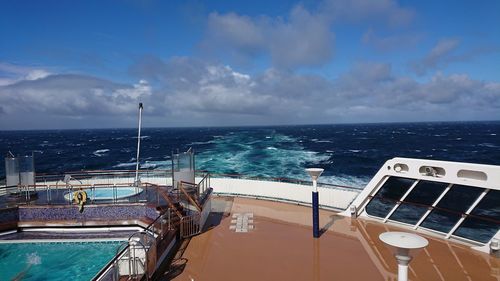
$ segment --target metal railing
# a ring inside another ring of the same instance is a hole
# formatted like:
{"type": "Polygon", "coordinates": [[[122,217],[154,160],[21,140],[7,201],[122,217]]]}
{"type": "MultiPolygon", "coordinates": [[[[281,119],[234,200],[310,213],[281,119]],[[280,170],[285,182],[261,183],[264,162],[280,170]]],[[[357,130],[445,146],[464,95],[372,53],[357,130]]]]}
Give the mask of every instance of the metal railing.
{"type": "MultiPolygon", "coordinates": [[[[101,182],[101,183],[110,184],[117,182],[125,183],[130,185],[134,185],[136,170],[90,170],[88,171],[70,171],[63,174],[48,174],[38,173],[35,178],[37,185],[44,184],[48,184],[60,181],[68,175],[73,179],[83,183],[95,182],[97,180],[101,182]]],[[[143,181],[152,182],[155,180],[162,180],[162,184],[167,184],[166,180],[171,178],[172,173],[171,170],[138,170],[139,178],[143,181]]]]}
{"type": "Polygon", "coordinates": [[[127,280],[149,280],[152,276],[158,265],[158,257],[163,255],[163,251],[167,250],[167,248],[158,247],[158,241],[163,241],[166,236],[167,232],[172,231],[171,227],[173,224],[170,220],[170,209],[167,212],[159,216],[143,230],[135,233],[130,236],[127,241],[118,247],[114,258],[94,276],[92,280],[109,280],[116,281],[121,280],[121,276],[128,276],[127,280]]]}
{"type": "Polygon", "coordinates": [[[210,173],[206,173],[202,178],[198,184],[197,185],[198,190],[197,190],[199,195],[205,194],[210,187],[210,173]]]}
{"type": "MultiPolygon", "coordinates": [[[[214,173],[203,170],[197,170],[196,173],[197,177],[202,177],[209,173],[211,178],[222,178],[241,179],[261,181],[279,182],[310,186],[313,182],[305,180],[283,177],[268,177],[250,176],[242,174],[236,174],[214,173]]],[[[324,183],[318,182],[317,185],[318,187],[331,188],[337,188],[354,190],[359,191],[365,187],[358,187],[343,185],[334,184],[328,183],[324,183]]]]}
{"type": "Polygon", "coordinates": [[[88,195],[88,204],[127,204],[141,202],[153,203],[162,214],[153,221],[142,231],[130,237],[117,251],[117,255],[92,280],[119,280],[121,276],[127,276],[131,279],[151,278],[158,264],[157,257],[161,256],[168,248],[168,243],[172,242],[177,232],[181,237],[189,237],[199,233],[210,211],[210,206],[206,209],[201,207],[207,204],[210,191],[210,176],[205,173],[199,183],[193,186],[196,193],[196,197],[185,192],[186,200],[198,203],[199,209],[187,209],[180,211],[175,207],[179,205],[181,197],[174,194],[173,188],[167,186],[170,171],[140,171],[142,183],[139,188],[134,185],[135,171],[90,171],[70,173],[55,175],[41,174],[37,175],[35,185],[25,186],[0,187],[0,209],[2,205],[2,200],[9,202],[14,206],[23,205],[55,205],[60,204],[73,205],[73,192],[77,190],[85,190],[88,195]],[[139,189],[131,197],[120,197],[121,189],[132,187],[139,189]],[[96,194],[104,188],[108,189],[110,196],[101,201],[96,194]]]}
{"type": "Polygon", "coordinates": [[[179,189],[181,201],[184,201],[187,206],[186,210],[187,214],[181,218],[180,225],[180,235],[184,238],[193,236],[200,233],[211,209],[211,203],[208,197],[210,194],[210,174],[205,174],[198,184],[182,182],[179,183],[179,189]],[[189,206],[193,206],[195,208],[190,208],[189,206]]]}
{"type": "Polygon", "coordinates": [[[53,175],[51,174],[38,174],[34,185],[0,186],[0,208],[22,205],[73,205],[73,193],[77,190],[84,190],[87,194],[87,204],[108,204],[133,203],[146,202],[159,204],[160,199],[157,193],[158,187],[166,187],[169,182],[171,174],[170,170],[143,170],[139,173],[143,183],[139,186],[134,186],[135,171],[129,170],[121,170],[117,171],[84,171],[53,175]],[[121,196],[123,189],[136,188],[127,195],[121,196]],[[107,193],[107,195],[99,196],[95,194],[103,192],[107,193]]]}
{"type": "Polygon", "coordinates": [[[197,212],[194,213],[194,214],[182,217],[180,225],[180,236],[184,238],[193,236],[200,233],[201,231],[201,213],[197,212]]]}
{"type": "MultiPolygon", "coordinates": [[[[157,191],[160,186],[164,187],[171,184],[172,170],[140,170],[139,173],[142,183],[141,188],[136,190],[138,195],[129,197],[122,197],[118,196],[122,188],[129,188],[134,186],[135,170],[95,170],[91,171],[78,171],[61,174],[36,174],[36,184],[32,186],[26,186],[0,187],[0,208],[20,205],[50,205],[73,204],[72,200],[68,200],[64,197],[71,197],[73,190],[81,188],[87,190],[90,204],[114,204],[140,202],[153,202],[159,205],[161,200],[161,195],[157,191]],[[106,187],[112,189],[112,196],[106,200],[96,200],[95,194],[99,189],[106,187]],[[64,183],[63,178],[68,175],[71,175],[71,181],[64,183]]],[[[205,171],[198,170],[195,175],[201,179],[196,186],[198,194],[204,194],[211,185],[211,177],[220,178],[242,179],[288,183],[309,186],[311,182],[297,179],[265,177],[255,177],[238,174],[210,174],[205,171]]],[[[319,187],[339,189],[354,191],[359,192],[361,188],[325,183],[318,183],[319,187]]]]}
{"type": "Polygon", "coordinates": [[[158,204],[158,196],[155,196],[159,185],[153,185],[148,183],[144,183],[139,187],[126,183],[100,184],[96,183],[94,184],[82,184],[61,186],[57,184],[11,187],[0,188],[0,208],[5,205],[72,205],[76,204],[73,197],[74,192],[82,190],[86,193],[87,197],[86,204],[110,204],[133,203],[154,203],[158,204]]]}
{"type": "MultiPolygon", "coordinates": [[[[115,183],[117,179],[126,179],[125,183],[132,184],[135,177],[135,170],[91,170],[87,171],[70,171],[62,174],[53,174],[37,173],[35,178],[38,185],[42,184],[46,185],[47,182],[61,181],[65,175],[71,175],[73,179],[84,181],[92,179],[99,179],[103,180],[108,179],[115,183]]],[[[267,181],[291,183],[302,185],[311,185],[311,181],[282,177],[263,177],[251,176],[240,174],[210,173],[205,170],[196,170],[196,177],[204,177],[209,174],[214,178],[226,178],[243,179],[267,181]]],[[[139,175],[141,179],[159,179],[164,180],[163,184],[167,184],[167,180],[170,180],[172,176],[172,170],[139,170],[139,175]]],[[[329,187],[353,189],[361,190],[364,187],[357,187],[325,183],[318,182],[318,187],[329,187]]]]}

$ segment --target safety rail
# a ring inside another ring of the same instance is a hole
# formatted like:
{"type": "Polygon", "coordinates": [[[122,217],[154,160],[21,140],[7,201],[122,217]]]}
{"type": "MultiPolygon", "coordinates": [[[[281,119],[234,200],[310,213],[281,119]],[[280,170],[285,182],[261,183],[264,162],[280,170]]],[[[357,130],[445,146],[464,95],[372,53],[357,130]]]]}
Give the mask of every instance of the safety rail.
{"type": "Polygon", "coordinates": [[[197,185],[198,190],[198,194],[200,195],[205,194],[210,187],[211,187],[210,182],[210,173],[206,173],[202,178],[197,185]]]}
{"type": "Polygon", "coordinates": [[[193,236],[200,233],[201,231],[201,225],[200,227],[201,219],[201,213],[198,212],[194,213],[194,214],[182,217],[180,225],[180,233],[181,237],[185,238],[193,236]]]}
{"type": "Polygon", "coordinates": [[[193,186],[198,196],[191,196],[185,191],[186,200],[197,200],[192,202],[199,204],[197,209],[181,208],[181,198],[172,186],[167,185],[168,171],[151,171],[141,171],[141,182],[139,186],[134,185],[133,181],[134,171],[88,171],[76,173],[68,173],[56,175],[41,174],[36,176],[35,185],[24,186],[0,187],[0,209],[6,205],[10,207],[16,207],[20,205],[73,205],[73,192],[82,190],[86,192],[88,204],[120,204],[143,203],[154,206],[160,215],[137,235],[131,236],[127,242],[117,250],[117,255],[92,280],[121,280],[121,277],[126,276],[130,279],[150,279],[158,266],[159,261],[158,257],[164,258],[164,254],[169,251],[176,239],[188,237],[199,234],[210,212],[209,198],[210,188],[210,177],[207,173],[203,175],[201,181],[193,186]],[[100,200],[95,194],[107,188],[109,197],[100,200]],[[124,188],[134,191],[130,196],[121,197],[121,193],[124,188]],[[160,179],[152,182],[148,181],[155,178],[160,179]],[[208,204],[208,209],[204,206],[208,204]]]}
{"type": "MultiPolygon", "coordinates": [[[[42,204],[74,204],[70,201],[63,199],[61,193],[72,191],[79,188],[88,188],[91,193],[96,191],[99,187],[103,187],[107,186],[113,190],[112,198],[108,200],[93,200],[94,197],[90,194],[90,203],[95,204],[115,204],[137,202],[146,202],[160,204],[161,196],[158,191],[158,186],[166,187],[171,185],[171,170],[140,170],[139,174],[142,181],[141,189],[136,191],[142,191],[139,196],[134,196],[126,198],[119,198],[115,194],[123,187],[130,187],[134,186],[135,170],[95,170],[91,171],[78,171],[62,174],[53,175],[47,174],[37,174],[36,179],[36,184],[32,186],[0,187],[0,208],[6,207],[10,207],[17,204],[28,204],[33,205],[42,204]],[[67,175],[72,175],[69,184],[62,181],[63,177],[67,175]]],[[[302,180],[286,178],[257,177],[247,176],[239,174],[212,174],[199,169],[196,173],[196,179],[201,179],[196,186],[198,194],[204,194],[211,184],[211,178],[245,179],[272,182],[289,183],[301,185],[310,186],[311,182],[302,180]]],[[[362,190],[361,188],[325,183],[318,183],[318,187],[347,190],[358,192],[362,190]]],[[[204,198],[196,198],[201,202],[204,198]]]]}
{"type": "Polygon", "coordinates": [[[181,181],[178,186],[179,192],[179,197],[181,200],[181,202],[185,202],[188,203],[193,206],[198,210],[196,211],[201,211],[201,206],[199,205],[198,198],[199,198],[198,187],[196,184],[187,183],[181,181]],[[193,192],[189,190],[190,186],[196,192],[193,192]]]}
{"type": "MultiPolygon", "coordinates": [[[[290,178],[282,177],[266,177],[250,176],[242,174],[236,174],[214,173],[203,170],[196,170],[197,177],[202,177],[209,173],[210,178],[222,178],[241,179],[276,182],[289,183],[293,184],[311,186],[312,182],[310,181],[290,178]]],[[[334,184],[328,183],[324,183],[318,182],[317,185],[318,187],[333,188],[347,189],[356,190],[361,190],[365,187],[358,187],[343,185],[334,184]]]]}
{"type": "Polygon", "coordinates": [[[212,194],[209,192],[207,192],[206,199],[203,203],[203,205],[199,211],[188,211],[188,214],[182,217],[180,223],[180,237],[185,238],[190,237],[201,233],[203,229],[202,229],[210,213],[211,209],[211,201],[208,197],[212,194]]]}
{"type": "Polygon", "coordinates": [[[155,184],[143,183],[138,187],[128,183],[122,183],[121,182],[108,184],[102,183],[65,185],[53,184],[26,186],[4,187],[0,188],[0,208],[4,205],[72,205],[76,204],[73,200],[74,193],[78,191],[85,191],[86,199],[86,204],[111,204],[134,203],[153,203],[157,205],[160,203],[157,194],[159,188],[166,188],[166,186],[160,186],[155,184]]]}
{"type": "MultiPolygon", "coordinates": [[[[135,170],[90,170],[88,171],[74,171],[58,174],[53,174],[37,173],[36,177],[36,182],[39,183],[46,181],[56,181],[62,179],[66,174],[70,174],[73,178],[81,180],[91,177],[110,178],[116,178],[120,176],[133,179],[129,182],[132,183],[135,176],[135,170]]],[[[282,182],[303,185],[311,185],[311,181],[290,178],[282,177],[266,177],[250,176],[242,174],[213,173],[205,170],[196,170],[196,177],[204,177],[209,174],[213,178],[225,178],[244,179],[264,181],[282,182]]],[[[164,169],[160,170],[157,169],[153,170],[139,170],[139,174],[141,178],[146,177],[154,177],[166,179],[171,179],[172,174],[172,170],[164,169]]],[[[318,187],[324,187],[353,189],[360,190],[365,187],[357,187],[342,185],[318,182],[318,187]]]]}
{"type": "Polygon", "coordinates": [[[173,206],[160,215],[143,230],[134,234],[129,237],[128,241],[118,248],[115,257],[91,280],[98,281],[108,280],[117,281],[123,276],[128,276],[128,280],[150,280],[158,266],[160,261],[158,257],[164,256],[165,252],[171,250],[167,245],[175,239],[175,234],[166,240],[168,233],[175,233],[178,229],[180,238],[187,238],[201,233],[203,226],[207,219],[211,209],[211,202],[208,197],[210,196],[210,189],[208,189],[202,210],[199,212],[186,210],[187,214],[183,215],[173,206]]]}
{"type": "Polygon", "coordinates": [[[163,256],[164,252],[170,249],[164,246],[174,240],[176,235],[172,235],[170,240],[165,240],[167,234],[173,230],[171,227],[173,223],[170,221],[171,217],[170,210],[159,216],[144,229],[129,236],[128,240],[117,248],[117,253],[111,261],[106,264],[91,280],[98,281],[109,280],[116,281],[121,280],[121,276],[128,276],[127,280],[150,280],[160,263],[159,257],[163,256]]]}
{"type": "MultiPolygon", "coordinates": [[[[67,172],[63,174],[37,174],[35,178],[37,184],[49,184],[55,182],[59,182],[68,175],[70,175],[71,179],[84,183],[88,183],[98,181],[109,184],[119,181],[123,183],[134,184],[136,171],[134,170],[93,170],[89,171],[81,171],[67,172]]],[[[166,185],[172,174],[170,170],[139,170],[138,174],[141,181],[154,182],[166,185]]]]}

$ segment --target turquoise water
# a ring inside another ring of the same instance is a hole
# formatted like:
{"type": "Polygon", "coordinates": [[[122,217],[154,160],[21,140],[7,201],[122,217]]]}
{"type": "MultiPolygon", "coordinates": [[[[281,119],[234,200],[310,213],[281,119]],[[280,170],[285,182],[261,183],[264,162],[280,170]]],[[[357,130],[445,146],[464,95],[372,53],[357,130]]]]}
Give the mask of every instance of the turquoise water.
{"type": "MultiPolygon", "coordinates": [[[[112,199],[113,197],[113,188],[97,188],[93,190],[95,191],[87,190],[86,189],[87,194],[95,200],[112,199]]],[[[118,187],[120,188],[116,188],[116,198],[124,198],[129,197],[136,194],[136,188],[134,187],[118,187]]],[[[137,190],[140,192],[141,190],[142,189],[137,190]]]]}
{"type": "Polygon", "coordinates": [[[103,266],[113,258],[121,242],[116,242],[94,242],[76,243],[72,242],[42,243],[22,243],[0,244],[0,280],[83,280],[90,280],[103,266]]]}
{"type": "MultiPolygon", "coordinates": [[[[114,199],[114,189],[111,187],[106,187],[102,188],[95,188],[94,190],[88,189],[83,190],[87,193],[88,198],[92,200],[107,200],[114,199]]],[[[138,189],[136,193],[136,187],[117,187],[116,190],[116,197],[117,199],[130,197],[139,193],[142,192],[142,189],[138,189]]],[[[67,193],[65,197],[67,201],[70,198],[67,193]]],[[[73,198],[73,195],[70,197],[73,198]]]]}

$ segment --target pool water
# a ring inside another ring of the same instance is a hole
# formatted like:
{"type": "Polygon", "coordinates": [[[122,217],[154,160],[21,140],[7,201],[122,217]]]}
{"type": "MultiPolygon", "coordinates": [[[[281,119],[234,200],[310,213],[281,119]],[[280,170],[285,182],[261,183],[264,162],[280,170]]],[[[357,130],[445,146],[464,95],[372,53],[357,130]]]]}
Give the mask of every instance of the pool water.
{"type": "Polygon", "coordinates": [[[0,244],[0,280],[80,280],[85,281],[89,280],[115,256],[117,249],[121,243],[120,241],[113,241],[111,242],[55,242],[33,243],[16,243],[0,244]]]}
{"type": "MultiPolygon", "coordinates": [[[[94,191],[90,190],[86,190],[88,196],[94,200],[98,200],[113,199],[113,188],[95,188],[94,191]]],[[[138,189],[134,187],[120,187],[115,189],[116,194],[116,198],[124,198],[132,196],[138,194],[142,189],[138,189]]]]}
{"type": "MultiPolygon", "coordinates": [[[[142,192],[142,188],[130,187],[120,187],[116,188],[108,187],[102,188],[96,188],[92,190],[90,189],[84,189],[87,195],[90,200],[109,200],[114,199],[114,195],[118,199],[130,197],[138,194],[142,192]]],[[[73,194],[70,198],[68,193],[65,196],[66,200],[73,199],[73,194]]]]}

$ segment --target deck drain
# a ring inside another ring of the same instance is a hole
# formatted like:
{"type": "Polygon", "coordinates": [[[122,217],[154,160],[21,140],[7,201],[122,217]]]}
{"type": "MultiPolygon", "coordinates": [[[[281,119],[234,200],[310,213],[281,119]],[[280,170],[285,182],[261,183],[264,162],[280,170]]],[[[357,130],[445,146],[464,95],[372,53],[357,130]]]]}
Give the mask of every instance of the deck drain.
{"type": "Polygon", "coordinates": [[[232,216],[231,224],[228,229],[234,230],[238,233],[244,232],[248,232],[249,230],[254,228],[253,223],[253,213],[234,213],[232,216]]]}

